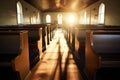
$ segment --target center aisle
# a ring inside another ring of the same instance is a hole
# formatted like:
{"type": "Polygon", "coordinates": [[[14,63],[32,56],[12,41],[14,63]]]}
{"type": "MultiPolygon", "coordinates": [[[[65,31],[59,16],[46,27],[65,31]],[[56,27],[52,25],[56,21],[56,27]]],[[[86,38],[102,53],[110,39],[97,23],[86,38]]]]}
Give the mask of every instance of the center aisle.
{"type": "Polygon", "coordinates": [[[64,35],[62,31],[62,29],[57,29],[55,33],[55,35],[51,42],[50,41],[50,45],[48,45],[46,50],[43,54],[40,60],[37,64],[31,71],[31,73],[27,76],[25,80],[82,80],[82,78],[73,58],[73,56],[70,51],[67,45],[67,43],[65,39],[64,35]]]}

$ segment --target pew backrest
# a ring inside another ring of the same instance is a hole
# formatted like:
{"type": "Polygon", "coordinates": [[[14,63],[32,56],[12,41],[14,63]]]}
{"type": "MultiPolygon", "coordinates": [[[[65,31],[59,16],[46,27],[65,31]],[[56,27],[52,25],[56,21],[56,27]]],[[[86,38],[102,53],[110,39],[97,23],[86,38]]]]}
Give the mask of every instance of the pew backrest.
{"type": "Polygon", "coordinates": [[[17,31],[9,31],[11,32],[6,31],[2,31],[1,33],[0,31],[0,59],[4,59],[4,57],[7,57],[11,59],[15,57],[20,54],[21,50],[21,45],[20,36],[20,32],[19,31],[15,32],[17,31]]]}
{"type": "Polygon", "coordinates": [[[102,32],[93,32],[92,39],[92,44],[91,44],[93,48],[94,51],[99,54],[99,53],[102,54],[120,54],[120,32],[116,32],[115,30],[115,32],[111,31],[105,31],[107,32],[104,31],[102,32]]]}

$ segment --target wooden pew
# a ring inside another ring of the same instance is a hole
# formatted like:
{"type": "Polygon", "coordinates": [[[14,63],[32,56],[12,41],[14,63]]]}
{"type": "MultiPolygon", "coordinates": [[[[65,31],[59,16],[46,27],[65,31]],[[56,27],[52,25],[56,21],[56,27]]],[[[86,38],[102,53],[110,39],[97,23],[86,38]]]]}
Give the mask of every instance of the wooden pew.
{"type": "Polygon", "coordinates": [[[91,44],[93,51],[99,55],[101,60],[100,59],[101,63],[100,66],[103,67],[118,67],[116,66],[120,67],[120,44],[119,46],[120,42],[120,30],[119,32],[117,31],[99,31],[97,32],[93,31],[92,33],[92,37],[91,35],[92,39],[91,44]]]}
{"type": "Polygon", "coordinates": [[[41,51],[44,47],[45,48],[44,51],[46,49],[45,40],[44,42],[45,38],[44,40],[45,36],[44,34],[42,35],[42,32],[45,33],[44,32],[43,28],[44,30],[43,26],[44,28],[44,24],[42,25],[13,25],[9,26],[11,25],[7,26],[0,26],[0,31],[22,31],[27,30],[28,31],[28,35],[29,49],[29,54],[30,58],[29,56],[30,64],[30,69],[32,69],[39,60],[40,52],[40,51],[38,47],[38,41],[41,40],[42,40],[41,43],[42,43],[41,46],[41,51]],[[40,35],[41,35],[43,36],[41,38],[40,40],[40,35]],[[42,31],[41,33],[40,31],[42,31]],[[42,27],[42,30],[41,29],[42,27]]]}
{"type": "Polygon", "coordinates": [[[55,28],[53,25],[54,24],[49,24],[49,27],[45,26],[48,24],[36,24],[32,25],[12,25],[4,26],[0,26],[0,31],[20,31],[27,30],[28,31],[29,47],[30,62],[30,68],[31,70],[34,66],[39,60],[40,53],[41,51],[41,53],[45,51],[46,49],[47,44],[51,41],[49,40],[53,40],[51,38],[53,32],[55,28]],[[41,42],[41,45],[38,45],[38,41],[40,44],[41,42]],[[39,50],[38,46],[41,48],[39,50]]]}
{"type": "Polygon", "coordinates": [[[57,27],[56,24],[50,24],[50,42],[54,36],[55,32],[53,31],[55,31],[57,27]]]}
{"type": "Polygon", "coordinates": [[[28,32],[26,31],[0,31],[0,79],[9,80],[24,80],[24,79],[29,72],[29,57],[28,42],[28,32]]]}
{"type": "Polygon", "coordinates": [[[51,40],[52,42],[52,38],[54,35],[54,30],[58,27],[54,25],[56,24],[51,24],[53,23],[49,24],[51,23],[47,24],[46,25],[46,32],[47,36],[46,34],[47,38],[47,42],[48,46],[51,40]]]}
{"type": "MultiPolygon", "coordinates": [[[[95,56],[96,56],[96,64],[98,64],[98,67],[96,66],[96,70],[94,69],[95,72],[94,73],[95,75],[93,76],[97,76],[97,79],[101,77],[101,79],[100,80],[104,79],[102,80],[104,80],[105,77],[108,77],[105,79],[110,79],[111,77],[115,79],[115,75],[117,79],[120,76],[116,75],[118,74],[116,73],[120,71],[120,44],[119,46],[120,40],[120,31],[94,31],[92,32],[91,33],[91,37],[90,35],[91,41],[90,40],[91,47],[90,45],[92,52],[93,50],[93,53],[88,52],[90,56],[92,54],[94,55],[90,58],[92,58],[94,59],[94,63],[95,63],[95,59],[92,57],[95,56]],[[105,73],[104,76],[101,76],[101,71],[103,75],[104,72],[105,73]],[[98,59],[98,63],[97,61],[98,59]],[[109,76],[110,75],[112,76],[109,76]]],[[[94,71],[90,71],[92,70],[92,66],[94,66],[95,68],[95,66],[93,63],[92,65],[90,61],[89,60],[91,59],[87,57],[89,56],[86,56],[86,67],[92,74],[93,72],[94,71]],[[91,64],[91,66],[89,65],[91,64]],[[91,67],[91,69],[89,68],[91,67]]]]}
{"type": "MultiPolygon", "coordinates": [[[[74,56],[76,59],[76,61],[78,65],[78,68],[79,66],[82,72],[82,70],[88,75],[89,75],[88,77],[92,79],[95,77],[97,71],[100,67],[101,64],[100,63],[99,55],[95,55],[94,53],[96,52],[91,48],[91,44],[93,44],[89,42],[92,40],[91,36],[91,32],[96,31],[96,32],[101,31],[105,31],[103,32],[110,31],[114,31],[112,32],[119,31],[120,31],[120,27],[118,26],[114,26],[98,25],[75,25],[75,26],[70,28],[66,28],[67,33],[67,37],[66,38],[69,44],[70,45],[72,46],[72,50],[74,54],[74,56]]],[[[114,63],[116,64],[117,66],[119,62],[120,61],[118,61],[114,63]]],[[[109,66],[107,65],[103,64],[105,65],[103,66],[109,66]]],[[[120,57],[116,58],[119,59],[119,58],[120,57]]],[[[106,59],[105,57],[104,59],[106,59]]],[[[116,59],[115,57],[114,59],[116,59]]]]}

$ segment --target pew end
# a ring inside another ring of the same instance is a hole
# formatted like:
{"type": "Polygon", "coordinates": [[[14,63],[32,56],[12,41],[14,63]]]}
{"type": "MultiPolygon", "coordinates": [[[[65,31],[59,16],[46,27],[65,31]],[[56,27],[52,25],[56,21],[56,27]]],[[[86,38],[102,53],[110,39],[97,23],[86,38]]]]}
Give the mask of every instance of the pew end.
{"type": "Polygon", "coordinates": [[[24,80],[25,76],[29,73],[29,57],[28,42],[28,32],[26,31],[1,31],[0,34],[0,44],[3,44],[1,45],[0,46],[0,57],[3,57],[1,58],[0,59],[0,67],[1,69],[0,70],[3,72],[0,72],[0,74],[2,74],[4,77],[2,78],[6,77],[6,78],[11,75],[13,76],[9,78],[12,78],[10,79],[24,80]],[[5,74],[3,74],[1,73],[7,73],[5,74]],[[6,75],[6,74],[8,74],[7,77],[6,75]],[[6,70],[7,69],[9,70],[6,70]]]}
{"type": "MultiPolygon", "coordinates": [[[[108,71],[113,71],[114,73],[116,69],[117,72],[117,68],[119,71],[120,67],[120,44],[119,46],[120,42],[120,31],[91,31],[87,33],[88,36],[86,38],[87,42],[86,40],[86,60],[85,58],[86,62],[86,68],[88,73],[87,73],[89,76],[90,77],[93,79],[97,77],[99,73],[103,72],[108,73],[110,72],[108,71]]],[[[108,76],[107,73],[106,75],[108,76]]]]}

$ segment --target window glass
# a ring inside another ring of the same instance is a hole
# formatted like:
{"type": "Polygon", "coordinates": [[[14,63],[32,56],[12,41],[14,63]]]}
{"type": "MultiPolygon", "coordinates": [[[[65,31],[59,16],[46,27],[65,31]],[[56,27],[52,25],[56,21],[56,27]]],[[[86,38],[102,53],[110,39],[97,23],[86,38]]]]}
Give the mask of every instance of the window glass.
{"type": "Polygon", "coordinates": [[[100,24],[104,24],[104,22],[105,18],[104,20],[105,12],[105,6],[102,2],[100,6],[99,5],[99,10],[98,23],[100,24]]]}
{"type": "Polygon", "coordinates": [[[62,14],[58,14],[58,24],[62,24],[62,14]]]}
{"type": "Polygon", "coordinates": [[[22,24],[23,22],[23,15],[22,10],[22,6],[20,2],[18,2],[17,5],[17,16],[18,24],[22,24]]]}
{"type": "Polygon", "coordinates": [[[52,16],[48,15],[46,17],[46,23],[51,23],[51,17],[52,16]]]}

